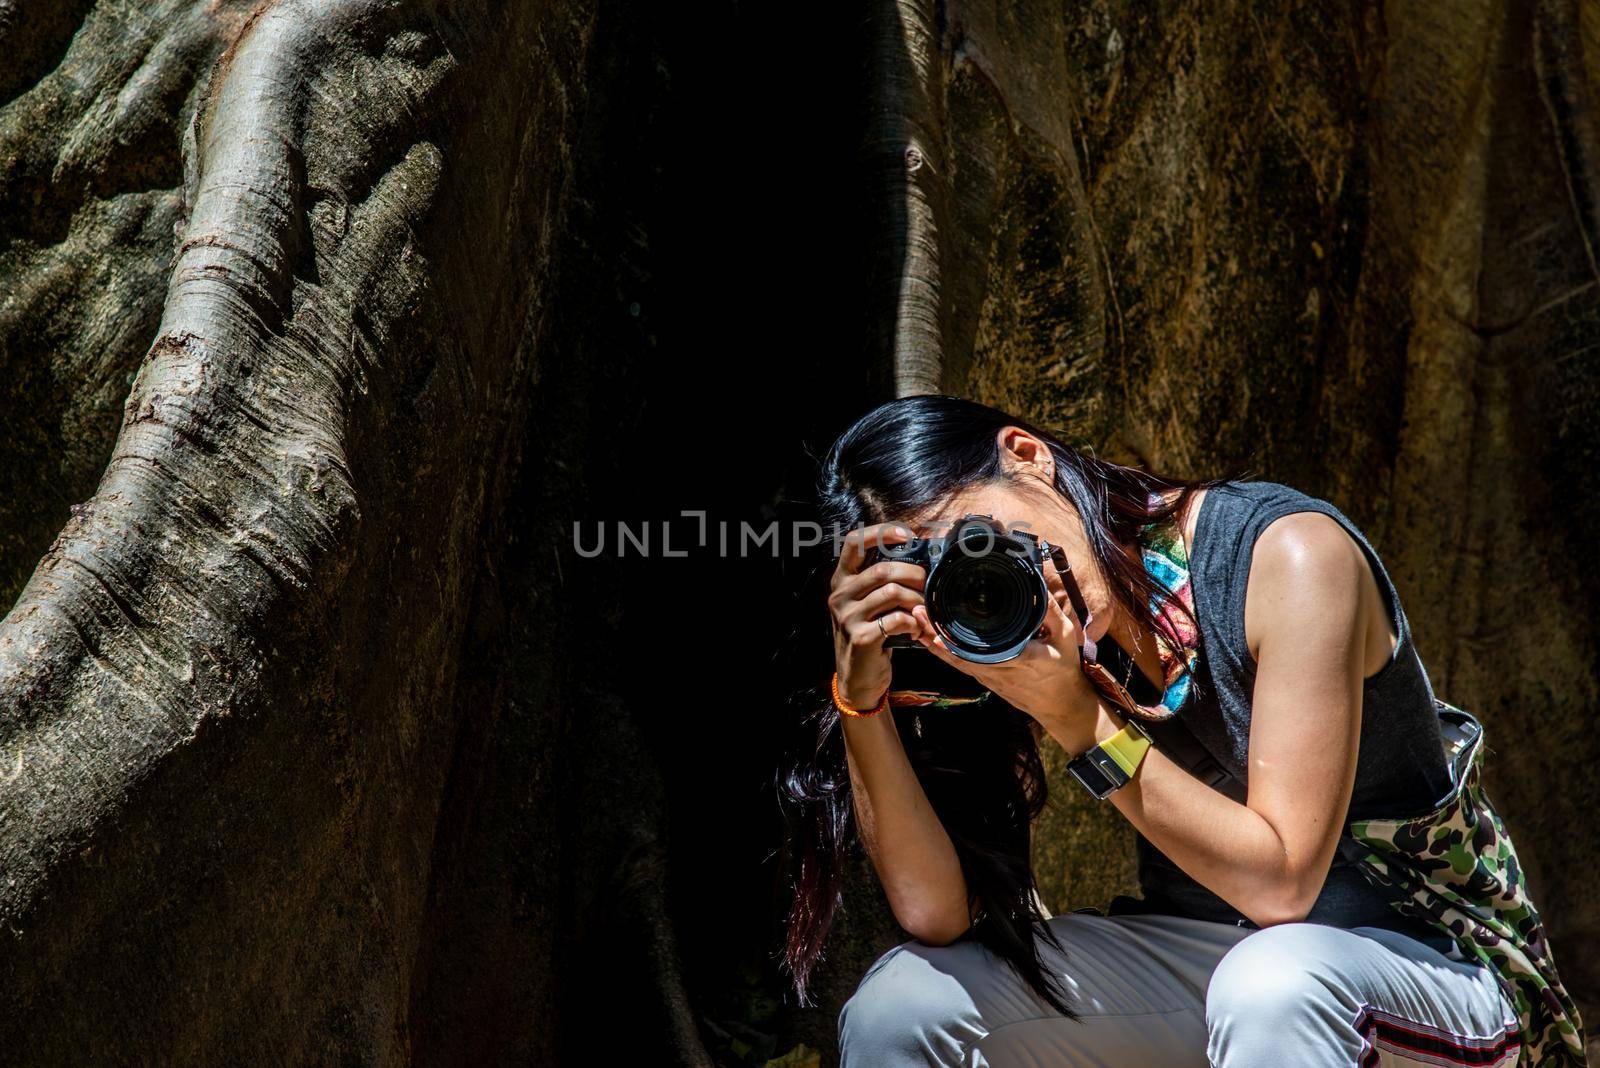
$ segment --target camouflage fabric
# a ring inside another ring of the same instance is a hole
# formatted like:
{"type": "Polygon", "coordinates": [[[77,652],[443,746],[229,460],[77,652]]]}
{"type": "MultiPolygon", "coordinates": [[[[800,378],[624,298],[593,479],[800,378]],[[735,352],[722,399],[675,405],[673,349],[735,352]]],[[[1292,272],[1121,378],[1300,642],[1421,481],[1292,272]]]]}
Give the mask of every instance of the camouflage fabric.
{"type": "Polygon", "coordinates": [[[1483,727],[1471,714],[1435,698],[1451,764],[1453,792],[1429,814],[1407,819],[1370,819],[1350,822],[1343,848],[1373,883],[1399,889],[1395,907],[1451,935],[1467,958],[1480,960],[1494,970],[1518,1017],[1523,1038],[1523,1063],[1540,1067],[1586,1065],[1581,1018],[1559,977],[1541,919],[1530,897],[1511,839],[1481,785],[1483,727]]]}

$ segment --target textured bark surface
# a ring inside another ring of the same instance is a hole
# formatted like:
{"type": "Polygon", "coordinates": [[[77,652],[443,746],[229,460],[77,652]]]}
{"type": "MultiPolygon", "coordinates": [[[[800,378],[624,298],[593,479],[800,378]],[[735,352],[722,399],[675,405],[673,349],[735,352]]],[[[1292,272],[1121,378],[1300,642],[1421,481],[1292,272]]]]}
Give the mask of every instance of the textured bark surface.
{"type": "MultiPolygon", "coordinates": [[[[535,388],[535,352],[550,330],[555,254],[566,224],[598,11],[590,4],[271,3],[27,4],[0,12],[15,67],[0,117],[6,229],[0,331],[8,376],[5,572],[32,574],[0,630],[0,1046],[11,1063],[69,1063],[86,1054],[174,1063],[551,1061],[563,1050],[560,975],[577,973],[565,933],[607,891],[607,919],[635,939],[620,965],[645,978],[639,1030],[616,1044],[659,1053],[674,1024],[673,965],[656,833],[663,811],[623,720],[606,733],[563,730],[563,665],[544,648],[532,669],[514,673],[510,660],[551,634],[536,622],[502,630],[505,605],[549,582],[543,574],[502,583],[508,509],[535,388]],[[584,856],[563,858],[556,791],[571,784],[578,801],[610,796],[614,776],[639,794],[638,807],[586,823],[584,856]],[[592,772],[496,784],[486,739],[526,759],[562,738],[592,772]],[[495,879],[475,879],[468,849],[511,824],[522,841],[502,845],[495,879]],[[62,526],[39,560],[41,527],[62,526]],[[492,943],[494,958],[459,959],[492,943]]],[[[682,1063],[705,1063],[691,1025],[675,1043],[682,1063]]]]}
{"type": "MultiPolygon", "coordinates": [[[[772,520],[804,500],[813,450],[876,398],[938,387],[1017,407],[1105,454],[1198,475],[1246,471],[1327,496],[1363,525],[1391,567],[1437,690],[1489,722],[1492,788],[1513,827],[1572,989],[1600,1017],[1600,900],[1574,857],[1594,847],[1596,643],[1575,625],[1600,590],[1583,560],[1597,525],[1594,436],[1600,345],[1594,87],[1600,77],[1600,14],[1577,1],[1277,5],[1099,1],[1078,5],[876,2],[819,37],[796,32],[793,13],[732,3],[680,11],[589,1],[0,2],[0,317],[0,592],[13,608],[0,626],[0,1046],[9,1064],[139,1059],[172,1063],[756,1063],[800,1040],[829,1056],[838,1006],[873,955],[902,938],[863,864],[809,1010],[788,1007],[771,956],[784,896],[770,860],[779,827],[768,775],[790,714],[707,713],[707,681],[685,654],[723,641],[712,695],[777,710],[790,681],[815,682],[815,606],[772,596],[805,580],[779,556],[578,559],[573,521],[772,520]]],[[[1059,912],[1131,888],[1127,834],[1055,770],[1055,804],[1035,834],[1047,902],[1059,912]]]]}

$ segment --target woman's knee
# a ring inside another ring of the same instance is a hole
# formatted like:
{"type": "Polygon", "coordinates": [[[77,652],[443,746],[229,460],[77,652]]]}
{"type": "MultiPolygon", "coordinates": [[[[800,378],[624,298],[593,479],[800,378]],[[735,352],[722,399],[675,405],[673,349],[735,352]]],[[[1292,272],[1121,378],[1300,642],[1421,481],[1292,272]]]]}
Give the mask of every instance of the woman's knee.
{"type": "Polygon", "coordinates": [[[1330,928],[1310,923],[1290,923],[1264,928],[1241,940],[1222,957],[1212,974],[1207,991],[1208,1014],[1265,1007],[1293,1011],[1321,986],[1322,963],[1326,957],[1325,937],[1330,928]]]}
{"type": "Polygon", "coordinates": [[[1313,1049],[1343,1042],[1343,1031],[1351,1027],[1351,1015],[1335,975],[1337,947],[1330,944],[1331,927],[1308,923],[1290,923],[1265,928],[1246,937],[1221,958],[1209,982],[1206,999],[1206,1019],[1213,1064],[1248,1065],[1268,1063],[1285,1048],[1313,1049]]]}
{"type": "Polygon", "coordinates": [[[891,948],[869,967],[837,1017],[842,1064],[870,1065],[925,1064],[960,1056],[960,1050],[978,1034],[976,1008],[958,976],[975,962],[969,959],[979,947],[968,942],[936,947],[913,941],[891,948]]]}

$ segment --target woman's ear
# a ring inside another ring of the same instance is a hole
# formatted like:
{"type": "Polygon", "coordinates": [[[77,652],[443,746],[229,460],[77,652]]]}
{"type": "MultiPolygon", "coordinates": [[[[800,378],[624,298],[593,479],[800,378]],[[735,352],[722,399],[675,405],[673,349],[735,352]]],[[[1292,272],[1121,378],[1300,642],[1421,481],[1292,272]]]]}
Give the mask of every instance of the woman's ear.
{"type": "Polygon", "coordinates": [[[1054,485],[1054,456],[1047,444],[1039,438],[1017,426],[1006,426],[1000,430],[997,436],[997,444],[1000,450],[1003,467],[1011,474],[1041,478],[1047,485],[1054,485]]]}

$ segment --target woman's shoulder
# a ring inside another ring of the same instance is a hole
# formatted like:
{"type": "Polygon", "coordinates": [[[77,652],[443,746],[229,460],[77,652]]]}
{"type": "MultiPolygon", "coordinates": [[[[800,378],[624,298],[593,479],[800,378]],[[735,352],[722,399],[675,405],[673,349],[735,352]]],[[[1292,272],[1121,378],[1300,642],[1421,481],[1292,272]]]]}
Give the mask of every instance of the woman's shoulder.
{"type": "Polygon", "coordinates": [[[1201,505],[1201,513],[1212,533],[1248,552],[1262,532],[1279,518],[1301,512],[1318,512],[1329,516],[1359,541],[1365,540],[1358,525],[1332,501],[1283,482],[1261,479],[1230,479],[1209,487],[1201,505]]]}
{"type": "Polygon", "coordinates": [[[1357,523],[1332,502],[1280,481],[1253,480],[1229,480],[1211,487],[1201,505],[1194,576],[1197,586],[1211,590],[1201,596],[1221,600],[1226,607],[1223,614],[1237,637],[1242,638],[1247,579],[1260,548],[1270,557],[1275,545],[1291,557],[1304,558],[1307,538],[1326,551],[1327,558],[1348,564],[1347,544],[1326,520],[1332,519],[1366,556],[1385,603],[1398,615],[1398,594],[1378,552],[1357,523]],[[1321,513],[1326,519],[1299,518],[1279,524],[1278,520],[1305,512],[1321,513]],[[1274,536],[1261,541],[1268,528],[1275,528],[1274,536]]]}
{"type": "Polygon", "coordinates": [[[1194,575],[1203,596],[1224,606],[1220,620],[1227,637],[1240,645],[1242,661],[1251,660],[1241,652],[1248,645],[1245,630],[1246,601],[1253,573],[1270,585],[1276,580],[1302,586],[1314,574],[1334,585],[1360,579],[1368,570],[1377,586],[1382,609],[1403,644],[1409,631],[1397,587],[1377,549],[1357,523],[1332,502],[1285,483],[1265,480],[1230,480],[1210,490],[1219,496],[1202,501],[1202,516],[1207,522],[1194,575]]]}
{"type": "Polygon", "coordinates": [[[1378,555],[1361,526],[1333,501],[1287,483],[1272,480],[1239,478],[1226,480],[1210,486],[1200,505],[1200,517],[1213,541],[1212,549],[1230,545],[1235,563],[1248,563],[1256,542],[1268,528],[1283,517],[1305,512],[1321,513],[1333,520],[1371,556],[1378,555]]]}

